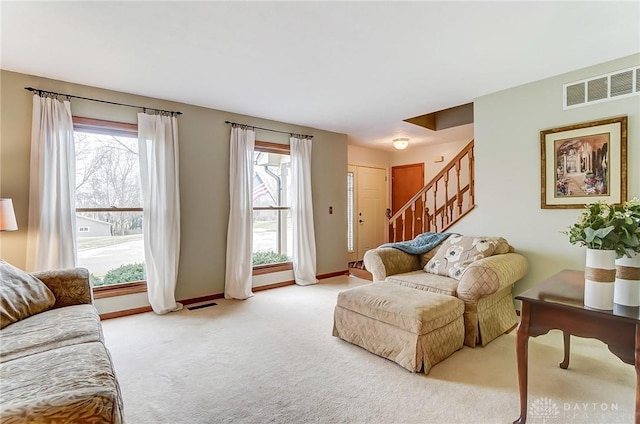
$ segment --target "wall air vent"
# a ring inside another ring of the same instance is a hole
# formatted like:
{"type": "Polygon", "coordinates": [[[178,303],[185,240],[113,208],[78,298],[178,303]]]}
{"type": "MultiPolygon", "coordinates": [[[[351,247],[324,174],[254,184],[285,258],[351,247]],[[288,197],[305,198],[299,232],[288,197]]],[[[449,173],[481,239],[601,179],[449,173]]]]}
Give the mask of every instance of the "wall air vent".
{"type": "Polygon", "coordinates": [[[640,67],[634,67],[598,76],[593,77],[580,81],[571,82],[563,85],[563,109],[565,110],[588,105],[636,95],[640,95],[640,67]]]}

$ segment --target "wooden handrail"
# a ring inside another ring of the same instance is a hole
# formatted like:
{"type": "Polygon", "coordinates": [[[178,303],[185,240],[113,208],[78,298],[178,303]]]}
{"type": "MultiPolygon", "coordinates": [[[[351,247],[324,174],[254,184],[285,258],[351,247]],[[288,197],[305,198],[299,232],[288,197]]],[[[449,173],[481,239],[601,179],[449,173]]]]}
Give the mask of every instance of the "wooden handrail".
{"type": "Polygon", "coordinates": [[[398,218],[398,217],[407,206],[413,203],[421,197],[421,195],[434,185],[439,180],[443,178],[453,167],[459,161],[471,151],[473,150],[474,140],[472,139],[449,163],[446,167],[445,167],[435,176],[419,191],[398,210],[399,211],[388,219],[392,221],[398,218]]]}
{"type": "Polygon", "coordinates": [[[473,154],[474,140],[471,140],[451,161],[388,220],[389,234],[389,242],[402,241],[414,238],[418,234],[425,231],[441,232],[455,223],[475,207],[474,184],[474,158],[473,154]],[[462,161],[468,157],[468,174],[465,181],[461,181],[462,161]],[[439,185],[444,187],[444,193],[440,195],[443,199],[439,201],[439,185]],[[455,177],[450,179],[451,170],[455,170],[455,177]],[[453,188],[453,196],[449,195],[449,188],[453,188]],[[402,227],[398,235],[398,224],[402,227]],[[454,181],[455,187],[449,187],[454,181]]]}

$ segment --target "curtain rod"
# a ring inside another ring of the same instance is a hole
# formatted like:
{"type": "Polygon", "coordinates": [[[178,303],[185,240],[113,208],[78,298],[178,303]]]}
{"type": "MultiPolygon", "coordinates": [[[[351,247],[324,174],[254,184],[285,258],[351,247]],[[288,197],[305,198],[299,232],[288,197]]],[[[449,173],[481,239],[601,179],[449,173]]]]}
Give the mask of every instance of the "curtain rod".
{"type": "Polygon", "coordinates": [[[240,125],[257,129],[273,132],[285,134],[288,134],[292,136],[297,136],[304,137],[312,139],[315,136],[309,135],[297,134],[290,132],[283,131],[266,128],[259,127],[230,121],[225,121],[225,124],[240,125]]]}
{"type": "Polygon", "coordinates": [[[39,94],[37,95],[47,94],[59,96],[64,96],[68,98],[74,98],[91,101],[109,104],[128,107],[136,108],[141,109],[145,112],[148,110],[173,114],[179,115],[183,112],[166,110],[149,107],[139,106],[109,101],[91,98],[50,91],[46,90],[38,89],[31,87],[26,87],[23,89],[39,94]]]}

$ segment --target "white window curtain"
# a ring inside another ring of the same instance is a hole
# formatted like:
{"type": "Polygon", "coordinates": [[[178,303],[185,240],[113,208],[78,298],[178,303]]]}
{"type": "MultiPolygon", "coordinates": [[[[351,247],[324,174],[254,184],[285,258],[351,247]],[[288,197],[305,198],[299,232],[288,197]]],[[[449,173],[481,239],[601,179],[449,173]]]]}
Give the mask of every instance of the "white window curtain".
{"type": "Polygon", "coordinates": [[[27,270],[34,271],[75,267],[77,262],[76,254],[75,185],[75,152],[71,106],[69,100],[62,102],[50,97],[41,97],[36,94],[33,98],[31,150],[30,166],[29,215],[27,241],[27,270]]]}
{"type": "Polygon", "coordinates": [[[252,296],[252,256],[253,244],[252,240],[253,228],[253,191],[252,187],[253,179],[253,154],[255,142],[255,131],[251,128],[234,124],[231,129],[230,144],[230,171],[229,178],[230,204],[227,243],[225,281],[225,299],[246,299],[252,296]]]}
{"type": "Polygon", "coordinates": [[[311,178],[311,160],[312,140],[307,138],[300,138],[294,136],[290,138],[290,147],[292,182],[292,201],[291,206],[293,233],[293,246],[292,257],[295,283],[299,285],[308,285],[317,283],[316,274],[316,249],[313,213],[311,178]]]}
{"type": "Polygon", "coordinates": [[[177,118],[172,116],[138,113],[138,131],[139,155],[143,201],[143,220],[145,263],[149,301],[155,313],[162,314],[182,309],[182,305],[176,302],[175,297],[180,251],[180,207],[178,163],[179,159],[177,118]]]}

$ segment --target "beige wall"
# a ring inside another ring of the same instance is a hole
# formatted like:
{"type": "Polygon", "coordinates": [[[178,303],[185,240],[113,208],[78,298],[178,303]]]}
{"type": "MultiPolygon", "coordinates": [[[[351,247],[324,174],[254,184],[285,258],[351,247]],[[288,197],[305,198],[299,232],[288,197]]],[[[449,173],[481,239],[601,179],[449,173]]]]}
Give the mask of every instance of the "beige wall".
{"type": "MultiPolygon", "coordinates": [[[[106,90],[11,72],[1,71],[0,156],[0,196],[13,199],[19,227],[17,232],[5,232],[0,235],[0,257],[20,267],[25,266],[29,179],[29,166],[32,96],[24,87],[30,86],[47,90],[112,101],[179,111],[184,113],[179,118],[181,212],[181,256],[176,297],[184,299],[222,293],[224,289],[224,272],[229,200],[228,183],[230,127],[223,122],[229,120],[285,131],[314,135],[312,162],[313,195],[317,249],[317,273],[324,274],[346,270],[347,259],[346,244],[346,197],[347,135],[249,117],[211,109],[106,90]],[[327,211],[333,206],[333,215],[327,211]]],[[[72,110],[75,115],[93,118],[135,123],[139,109],[114,106],[72,98],[72,110]]],[[[288,142],[288,135],[256,130],[256,138],[263,141],[288,142]]]]}
{"type": "Polygon", "coordinates": [[[348,148],[348,163],[351,165],[365,166],[388,169],[390,162],[390,156],[389,152],[381,150],[364,147],[363,146],[349,145],[348,148]]]}
{"type": "Polygon", "coordinates": [[[636,96],[564,111],[562,107],[562,84],[626,68],[640,64],[640,54],[628,57],[474,99],[475,110],[476,208],[467,217],[453,227],[452,231],[474,235],[500,235],[506,237],[513,246],[530,260],[530,272],[517,286],[514,292],[519,293],[562,269],[584,269],[585,249],[569,244],[567,236],[560,233],[574,223],[580,213],[580,209],[540,209],[540,131],[548,129],[624,115],[628,115],[628,197],[640,196],[640,97],[636,96]]]}

